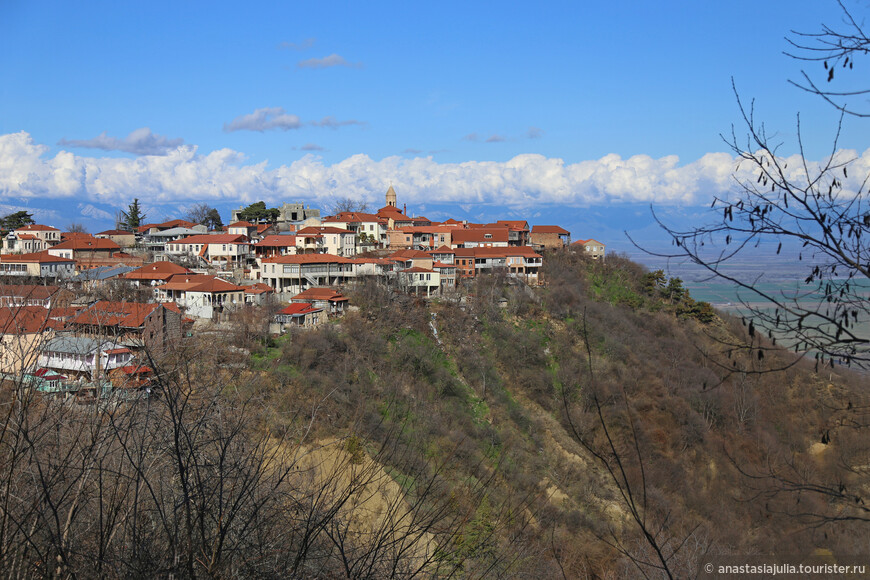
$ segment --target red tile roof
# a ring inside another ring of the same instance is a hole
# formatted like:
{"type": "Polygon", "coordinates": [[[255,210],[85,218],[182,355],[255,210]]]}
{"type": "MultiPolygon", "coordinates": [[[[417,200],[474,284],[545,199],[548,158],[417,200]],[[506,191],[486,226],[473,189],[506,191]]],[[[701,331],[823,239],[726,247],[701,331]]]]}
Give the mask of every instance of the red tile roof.
{"type": "Polygon", "coordinates": [[[112,240],[103,238],[97,238],[90,236],[86,238],[72,238],[53,246],[52,250],[65,249],[70,249],[76,251],[116,251],[120,250],[120,246],[112,240]]]}
{"type": "Polygon", "coordinates": [[[378,215],[364,212],[341,212],[333,216],[328,216],[321,221],[326,222],[333,221],[354,223],[365,222],[379,222],[383,221],[378,215]]]}
{"type": "Polygon", "coordinates": [[[339,302],[350,300],[332,288],[324,287],[314,287],[308,289],[297,295],[292,297],[293,301],[302,300],[310,300],[339,302]]]}
{"type": "Polygon", "coordinates": [[[267,235],[260,241],[253,245],[256,247],[296,247],[296,235],[267,235]]]}
{"type": "Polygon", "coordinates": [[[232,223],[227,226],[228,228],[239,227],[246,227],[244,228],[254,227],[254,224],[251,223],[246,221],[238,221],[233,223],[232,223]]]}
{"type": "Polygon", "coordinates": [[[262,283],[255,283],[255,284],[243,287],[246,294],[258,294],[271,293],[275,290],[270,286],[266,284],[262,283]]]}
{"type": "Polygon", "coordinates": [[[171,290],[177,290],[187,292],[220,293],[233,292],[244,292],[244,287],[233,284],[219,278],[207,275],[199,275],[177,274],[171,277],[166,284],[156,287],[160,289],[171,290]]]}
{"type": "Polygon", "coordinates": [[[498,220],[495,225],[507,226],[509,229],[517,231],[525,231],[529,230],[528,222],[524,220],[498,220]]]}
{"type": "MultiPolygon", "coordinates": [[[[150,303],[139,303],[98,301],[91,308],[81,312],[69,321],[70,324],[105,326],[117,326],[127,328],[138,328],[143,326],[148,316],[153,312],[165,305],[150,303]]],[[[178,312],[176,305],[175,308],[169,308],[178,312]]]]}
{"type": "Polygon", "coordinates": [[[29,231],[61,231],[56,228],[49,226],[38,224],[29,224],[31,225],[26,225],[22,227],[15,230],[16,232],[29,231]]]}
{"type": "Polygon", "coordinates": [[[298,303],[293,303],[278,312],[280,314],[297,315],[308,314],[322,311],[322,308],[315,308],[312,303],[304,302],[300,302],[298,303]]]}
{"type": "Polygon", "coordinates": [[[0,307],[0,334],[32,334],[52,329],[59,329],[63,327],[62,323],[51,318],[49,309],[39,306],[0,307]]]}
{"type": "Polygon", "coordinates": [[[106,354],[120,354],[132,352],[127,348],[116,348],[114,349],[110,349],[105,351],[106,354]]]}
{"type": "Polygon", "coordinates": [[[247,236],[240,234],[199,234],[197,235],[192,235],[177,241],[167,242],[169,244],[215,244],[238,243],[246,243],[248,240],[247,236]]]}
{"type": "Polygon", "coordinates": [[[42,252],[40,252],[25,254],[6,254],[0,255],[0,263],[74,263],[74,260],[48,254],[46,250],[42,252]]]}
{"type": "Polygon", "coordinates": [[[507,243],[509,240],[509,233],[507,227],[496,227],[494,228],[479,228],[464,230],[459,230],[452,233],[452,242],[457,244],[469,242],[486,243],[507,243]]]}
{"type": "Polygon", "coordinates": [[[12,296],[22,298],[28,298],[36,300],[44,300],[55,295],[61,289],[57,286],[49,285],[27,284],[14,285],[12,284],[0,284],[0,296],[12,296]]]}
{"type": "Polygon", "coordinates": [[[560,226],[550,225],[537,225],[532,227],[531,233],[541,233],[545,234],[550,233],[554,233],[562,235],[568,235],[571,233],[560,226]]]}

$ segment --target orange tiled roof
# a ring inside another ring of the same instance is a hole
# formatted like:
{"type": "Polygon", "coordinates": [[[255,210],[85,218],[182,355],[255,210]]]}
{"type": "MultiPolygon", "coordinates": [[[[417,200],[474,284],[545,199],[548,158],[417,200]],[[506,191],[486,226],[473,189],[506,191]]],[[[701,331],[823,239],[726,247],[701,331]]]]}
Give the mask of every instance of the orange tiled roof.
{"type": "Polygon", "coordinates": [[[568,235],[571,233],[560,226],[552,225],[537,225],[532,227],[531,233],[541,233],[545,234],[550,233],[554,233],[562,235],[568,235]]]}
{"type": "Polygon", "coordinates": [[[33,284],[0,284],[0,296],[11,296],[43,300],[52,296],[61,290],[58,286],[33,284]]]}
{"type": "Polygon", "coordinates": [[[246,294],[261,294],[274,292],[274,289],[270,286],[264,283],[255,283],[255,284],[244,287],[246,294]]]}
{"type": "Polygon", "coordinates": [[[199,234],[189,236],[181,240],[167,242],[170,244],[215,244],[238,243],[244,243],[248,241],[247,236],[240,234],[199,234]]]}
{"type": "Polygon", "coordinates": [[[302,302],[297,303],[293,303],[280,311],[279,314],[287,314],[291,315],[298,314],[307,314],[322,311],[322,308],[315,308],[312,303],[302,302]]]}
{"type": "Polygon", "coordinates": [[[27,231],[61,231],[56,228],[49,226],[38,224],[29,224],[31,225],[26,225],[22,227],[15,230],[16,232],[27,231]]]}
{"type": "Polygon", "coordinates": [[[455,243],[476,242],[481,243],[502,242],[506,243],[510,240],[507,227],[498,227],[496,228],[478,228],[463,230],[459,230],[452,233],[452,241],[455,243]],[[488,234],[490,237],[486,237],[488,234]]]}
{"type": "Polygon", "coordinates": [[[0,308],[0,334],[32,334],[51,329],[60,329],[64,324],[51,318],[49,309],[39,306],[21,306],[19,307],[8,307],[0,308]]]}
{"type": "Polygon", "coordinates": [[[336,302],[350,300],[332,288],[324,287],[312,287],[292,297],[292,300],[313,300],[324,301],[326,300],[336,302]]]}
{"type": "Polygon", "coordinates": [[[296,245],[296,235],[267,235],[260,241],[253,246],[258,247],[292,247],[296,245]]]}
{"type": "Polygon", "coordinates": [[[112,240],[103,238],[96,238],[89,236],[90,237],[72,238],[54,246],[52,250],[65,249],[70,249],[76,251],[113,251],[120,250],[120,246],[112,240]]]}
{"type": "Polygon", "coordinates": [[[74,263],[74,260],[51,255],[46,251],[45,251],[26,254],[6,254],[0,255],[0,263],[74,263]]]}
{"type": "Polygon", "coordinates": [[[167,290],[177,290],[187,292],[219,293],[228,292],[244,292],[244,287],[233,284],[219,278],[207,275],[183,274],[176,274],[169,279],[166,284],[156,287],[167,290]]]}
{"type": "Polygon", "coordinates": [[[139,303],[121,302],[99,301],[89,309],[81,312],[69,321],[72,324],[107,326],[118,326],[128,328],[138,328],[144,325],[146,318],[161,305],[153,303],[139,303]]]}

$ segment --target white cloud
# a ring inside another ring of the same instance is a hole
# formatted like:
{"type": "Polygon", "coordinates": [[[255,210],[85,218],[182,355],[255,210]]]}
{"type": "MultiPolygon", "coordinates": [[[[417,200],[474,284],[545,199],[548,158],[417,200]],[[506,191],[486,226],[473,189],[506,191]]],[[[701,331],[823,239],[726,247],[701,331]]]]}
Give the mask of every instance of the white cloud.
{"type": "Polygon", "coordinates": [[[335,67],[361,68],[361,63],[353,63],[348,61],[343,57],[337,54],[332,54],[322,58],[313,58],[304,60],[297,63],[297,68],[304,68],[319,69],[335,67]]]}
{"type": "Polygon", "coordinates": [[[327,116],[318,121],[303,122],[297,115],[289,114],[281,107],[257,108],[253,113],[237,117],[230,122],[224,124],[223,131],[230,132],[244,130],[261,132],[272,129],[291,130],[299,129],[306,125],[336,129],[343,126],[360,125],[365,125],[365,122],[356,120],[339,120],[331,116],[327,116]]]}
{"type": "Polygon", "coordinates": [[[272,129],[280,129],[286,131],[292,129],[299,129],[302,125],[301,119],[297,115],[287,114],[282,107],[258,108],[252,113],[237,117],[223,127],[224,132],[232,132],[242,130],[256,131],[261,132],[272,129]]]}
{"type": "Polygon", "coordinates": [[[324,148],[316,144],[312,143],[308,143],[299,148],[301,149],[299,150],[306,151],[324,151],[324,148]]]}
{"type": "Polygon", "coordinates": [[[84,140],[75,140],[61,139],[57,145],[84,148],[94,148],[109,151],[121,151],[141,155],[164,155],[169,151],[184,144],[184,140],[180,138],[170,139],[166,137],[152,133],[149,127],[144,127],[133,131],[126,137],[122,139],[108,136],[105,131],[95,138],[84,140]]]}
{"type": "Polygon", "coordinates": [[[495,143],[506,142],[507,140],[508,139],[504,136],[499,134],[494,134],[487,138],[485,142],[488,143],[495,143]]]}
{"type": "MultiPolygon", "coordinates": [[[[737,160],[727,153],[711,153],[682,166],[675,155],[658,159],[642,154],[625,159],[612,153],[599,159],[570,163],[536,154],[519,155],[505,162],[471,161],[460,163],[438,163],[431,157],[404,158],[396,155],[376,161],[361,153],[331,165],[310,154],[292,163],[271,168],[266,163],[246,164],[244,155],[227,148],[200,155],[195,146],[181,146],[163,156],[128,158],[79,157],[64,151],[48,158],[48,147],[35,143],[27,132],[0,135],[0,199],[60,198],[125,207],[132,191],[149,207],[193,201],[248,203],[262,199],[272,203],[299,200],[321,203],[340,195],[379,203],[390,182],[405,203],[495,204],[512,210],[545,206],[586,206],[642,202],[663,205],[709,205],[713,196],[724,196],[735,190],[733,177],[737,160]]],[[[857,158],[843,182],[844,189],[855,192],[860,188],[862,176],[870,175],[870,149],[861,154],[847,150],[838,154],[857,158]]],[[[801,165],[794,159],[786,160],[793,179],[800,180],[801,165]]],[[[742,167],[739,174],[755,180],[749,167],[742,167]]]]}

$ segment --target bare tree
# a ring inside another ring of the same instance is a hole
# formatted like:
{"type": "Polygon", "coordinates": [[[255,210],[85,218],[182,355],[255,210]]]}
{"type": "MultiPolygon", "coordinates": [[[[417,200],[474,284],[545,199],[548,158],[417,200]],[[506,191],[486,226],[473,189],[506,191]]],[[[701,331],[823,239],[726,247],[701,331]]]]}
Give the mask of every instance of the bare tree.
{"type": "Polygon", "coordinates": [[[205,225],[211,230],[218,230],[223,228],[223,222],[217,209],[208,205],[207,203],[202,202],[194,205],[187,211],[185,218],[189,221],[196,223],[205,225]]]}
{"type": "Polygon", "coordinates": [[[368,202],[362,199],[358,199],[348,196],[332,198],[328,203],[328,211],[330,215],[336,215],[345,212],[367,212],[369,207],[368,202]]]}
{"type": "Polygon", "coordinates": [[[853,70],[857,58],[867,56],[870,51],[870,40],[862,25],[840,0],[836,0],[840,9],[842,20],[840,25],[833,27],[823,24],[820,32],[811,33],[796,31],[792,31],[792,36],[785,39],[792,45],[792,51],[786,54],[797,60],[822,65],[822,73],[825,78],[824,84],[814,79],[815,73],[801,70],[802,80],[789,82],[800,89],[819,96],[845,114],[860,117],[870,117],[869,111],[851,103],[857,99],[870,94],[870,89],[859,86],[848,88],[823,88],[836,82],[842,83],[843,74],[853,70]]]}
{"type": "MultiPolygon", "coordinates": [[[[805,84],[794,83],[834,104],[841,112],[829,156],[817,163],[807,158],[797,116],[798,162],[790,161],[777,153],[783,144],[755,117],[752,104],[746,106],[734,89],[747,135],[739,139],[735,130],[725,139],[740,162],[734,176],[739,189],[735,196],[714,200],[711,211],[715,217],[709,224],[686,229],[674,228],[655,217],[678,250],[660,255],[686,259],[705,268],[712,276],[731,282],[741,290],[751,337],[758,333],[803,352],[811,352],[819,362],[842,363],[870,369],[870,336],[865,323],[870,319],[867,282],[870,277],[870,210],[867,187],[870,175],[859,174],[854,158],[838,149],[838,140],[846,116],[867,116],[848,105],[848,97],[866,94],[870,89],[847,92],[826,91],[805,72],[805,84]],[[762,243],[775,245],[777,255],[783,250],[794,253],[804,266],[803,287],[790,291],[771,291],[755,278],[743,278],[726,267],[738,257],[748,256],[762,243]],[[759,301],[773,307],[759,307],[759,301]]],[[[829,81],[833,80],[835,67],[851,67],[858,57],[866,55],[870,43],[854,16],[841,4],[846,30],[838,30],[824,25],[821,33],[795,33],[791,41],[798,59],[822,62],[829,81]]],[[[764,350],[757,342],[752,346],[764,350]]]]}

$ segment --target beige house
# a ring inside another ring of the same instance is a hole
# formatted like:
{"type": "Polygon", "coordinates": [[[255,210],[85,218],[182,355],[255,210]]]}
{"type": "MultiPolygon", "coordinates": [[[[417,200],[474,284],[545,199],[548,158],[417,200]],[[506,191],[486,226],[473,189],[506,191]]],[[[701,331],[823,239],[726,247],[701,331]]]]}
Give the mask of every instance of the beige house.
{"type": "Polygon", "coordinates": [[[0,254],[0,275],[10,276],[52,278],[67,278],[73,276],[75,272],[75,263],[74,259],[50,255],[47,251],[27,254],[0,254]]]}
{"type": "Polygon", "coordinates": [[[201,234],[187,237],[181,240],[173,241],[166,244],[165,254],[172,255],[194,257],[200,257],[209,262],[224,262],[236,264],[242,264],[251,253],[251,245],[246,235],[230,234],[201,234]]]}
{"type": "Polygon", "coordinates": [[[129,248],[134,246],[136,242],[136,237],[134,232],[122,230],[108,230],[95,234],[94,237],[100,239],[108,239],[112,241],[122,248],[129,248]]]}
{"type": "Polygon", "coordinates": [[[53,337],[56,329],[62,327],[62,323],[56,321],[51,318],[49,309],[39,306],[0,307],[0,379],[15,376],[30,368],[36,363],[39,353],[39,349],[42,343],[53,337]]]}
{"type": "Polygon", "coordinates": [[[581,252],[585,255],[593,259],[603,259],[605,255],[605,244],[593,239],[586,240],[578,240],[570,246],[576,251],[581,252]]]}

